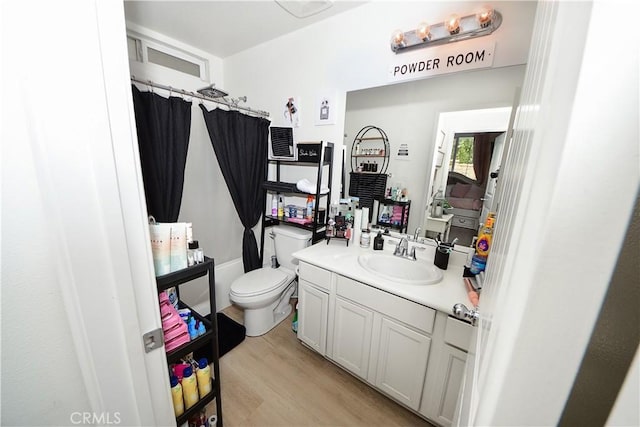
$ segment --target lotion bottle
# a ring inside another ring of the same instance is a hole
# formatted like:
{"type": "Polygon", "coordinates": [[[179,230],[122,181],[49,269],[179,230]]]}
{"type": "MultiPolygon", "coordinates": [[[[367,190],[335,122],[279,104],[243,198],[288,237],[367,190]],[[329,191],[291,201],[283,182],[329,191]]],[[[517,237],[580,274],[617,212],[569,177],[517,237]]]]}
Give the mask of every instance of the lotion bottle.
{"type": "Polygon", "coordinates": [[[271,214],[274,218],[275,217],[278,215],[278,200],[275,194],[272,197],[272,201],[271,214]]]}
{"type": "Polygon", "coordinates": [[[170,377],[172,399],[173,401],[174,411],[176,418],[184,413],[184,406],[183,393],[181,385],[177,377],[175,375],[170,377]]]}
{"type": "Polygon", "coordinates": [[[192,367],[189,366],[184,369],[182,383],[182,388],[183,392],[184,402],[185,409],[189,409],[197,403],[199,399],[198,392],[196,376],[193,373],[192,367]]]}
{"type": "Polygon", "coordinates": [[[206,358],[201,358],[198,362],[198,368],[196,371],[196,375],[199,393],[200,398],[202,398],[206,395],[211,392],[211,374],[210,367],[206,358]]]}

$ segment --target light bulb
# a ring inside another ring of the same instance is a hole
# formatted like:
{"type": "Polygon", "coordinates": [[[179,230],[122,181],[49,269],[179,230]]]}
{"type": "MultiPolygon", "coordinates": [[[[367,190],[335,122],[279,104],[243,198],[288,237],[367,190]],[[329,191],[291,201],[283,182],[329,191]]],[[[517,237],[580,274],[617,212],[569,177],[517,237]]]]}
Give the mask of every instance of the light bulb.
{"type": "Polygon", "coordinates": [[[458,34],[460,30],[460,19],[458,15],[457,14],[453,14],[444,23],[445,27],[449,32],[452,35],[458,34]]]}
{"type": "Polygon", "coordinates": [[[481,27],[481,28],[485,28],[489,25],[491,24],[493,17],[493,9],[489,6],[485,6],[476,14],[476,18],[481,27]]]}
{"type": "Polygon", "coordinates": [[[391,43],[393,48],[403,47],[405,43],[404,42],[404,33],[402,30],[398,29],[393,32],[391,38],[391,43]]]}
{"type": "Polygon", "coordinates": [[[425,22],[421,22],[418,26],[416,30],[416,33],[417,37],[423,41],[426,41],[430,39],[430,28],[429,24],[425,22]]]}

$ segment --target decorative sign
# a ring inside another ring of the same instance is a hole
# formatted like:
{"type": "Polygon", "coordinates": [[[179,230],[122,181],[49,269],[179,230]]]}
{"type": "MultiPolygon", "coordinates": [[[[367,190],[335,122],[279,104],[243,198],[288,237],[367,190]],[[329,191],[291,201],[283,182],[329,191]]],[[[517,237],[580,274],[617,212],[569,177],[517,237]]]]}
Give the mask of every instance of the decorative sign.
{"type": "Polygon", "coordinates": [[[467,70],[491,67],[493,62],[495,42],[490,42],[454,44],[445,45],[419,49],[412,52],[408,52],[395,55],[389,69],[389,81],[394,82],[415,79],[467,70]]]}
{"type": "Polygon", "coordinates": [[[409,153],[409,144],[407,143],[401,143],[397,151],[394,156],[394,159],[399,160],[410,160],[409,153]]]}
{"type": "Polygon", "coordinates": [[[331,125],[335,124],[336,99],[337,98],[333,95],[324,94],[317,97],[316,105],[315,118],[315,126],[327,125],[331,125]]]}

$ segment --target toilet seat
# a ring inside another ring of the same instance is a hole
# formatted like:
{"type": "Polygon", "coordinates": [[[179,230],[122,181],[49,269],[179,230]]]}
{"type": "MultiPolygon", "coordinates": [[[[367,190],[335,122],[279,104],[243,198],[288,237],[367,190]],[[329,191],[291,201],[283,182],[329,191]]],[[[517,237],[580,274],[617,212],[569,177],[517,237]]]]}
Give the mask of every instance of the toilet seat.
{"type": "Polygon", "coordinates": [[[260,268],[244,274],[233,282],[231,288],[231,294],[243,297],[254,297],[269,293],[278,288],[289,283],[293,278],[285,272],[280,269],[266,268],[260,268]]]}

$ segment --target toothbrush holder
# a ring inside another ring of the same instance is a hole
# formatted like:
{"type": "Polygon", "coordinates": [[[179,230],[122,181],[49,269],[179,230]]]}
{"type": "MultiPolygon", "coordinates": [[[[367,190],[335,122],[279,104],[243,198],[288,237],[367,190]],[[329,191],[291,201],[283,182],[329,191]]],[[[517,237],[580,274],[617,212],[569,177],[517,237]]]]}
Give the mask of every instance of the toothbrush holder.
{"type": "Polygon", "coordinates": [[[439,246],[435,249],[434,265],[442,270],[446,270],[448,266],[449,257],[450,253],[450,249],[445,247],[439,246]]]}

